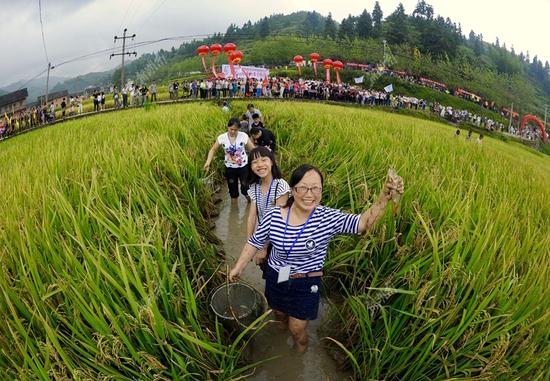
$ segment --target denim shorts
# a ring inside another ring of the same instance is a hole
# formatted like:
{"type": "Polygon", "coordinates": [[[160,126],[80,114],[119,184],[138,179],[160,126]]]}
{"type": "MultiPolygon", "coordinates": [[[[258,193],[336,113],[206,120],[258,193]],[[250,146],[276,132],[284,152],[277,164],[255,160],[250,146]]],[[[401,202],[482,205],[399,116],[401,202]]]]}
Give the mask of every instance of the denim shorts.
{"type": "Polygon", "coordinates": [[[277,284],[278,272],[269,266],[265,274],[266,284],[265,295],[269,304],[270,308],[284,313],[294,318],[302,320],[313,320],[317,318],[320,298],[320,289],[321,277],[302,278],[292,279],[277,284]]]}

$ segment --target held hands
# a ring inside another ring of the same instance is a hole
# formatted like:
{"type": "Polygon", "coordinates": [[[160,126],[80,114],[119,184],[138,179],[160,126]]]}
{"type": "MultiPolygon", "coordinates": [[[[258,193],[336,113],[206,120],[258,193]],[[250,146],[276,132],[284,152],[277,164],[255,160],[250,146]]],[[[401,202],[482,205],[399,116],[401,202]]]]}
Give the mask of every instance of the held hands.
{"type": "Polygon", "coordinates": [[[403,180],[392,167],[388,171],[387,179],[384,185],[383,192],[382,192],[388,201],[392,199],[396,205],[399,201],[401,196],[404,192],[404,184],[403,180]]]}
{"type": "Polygon", "coordinates": [[[229,275],[229,281],[234,282],[240,279],[240,276],[242,272],[242,270],[238,269],[236,265],[230,272],[229,275]]]}

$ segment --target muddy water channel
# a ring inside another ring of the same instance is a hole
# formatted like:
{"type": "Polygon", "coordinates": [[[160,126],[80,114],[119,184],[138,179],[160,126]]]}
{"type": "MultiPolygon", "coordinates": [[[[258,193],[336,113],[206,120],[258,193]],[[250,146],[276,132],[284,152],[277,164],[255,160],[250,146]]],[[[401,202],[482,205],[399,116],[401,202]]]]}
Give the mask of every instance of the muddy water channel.
{"type": "MultiPolygon", "coordinates": [[[[350,374],[338,371],[335,363],[322,346],[317,331],[327,309],[327,302],[322,298],[318,319],[311,321],[308,328],[309,342],[309,348],[305,354],[300,354],[292,347],[293,343],[289,330],[282,331],[272,322],[256,336],[250,346],[253,362],[277,356],[278,357],[261,365],[257,368],[255,374],[247,379],[259,381],[272,380],[346,380],[350,374]]],[[[246,241],[246,220],[248,213],[249,205],[243,197],[239,197],[238,203],[233,203],[227,196],[219,205],[220,214],[216,221],[215,233],[224,244],[224,248],[227,255],[227,263],[231,268],[237,259],[246,241]]],[[[243,280],[251,284],[259,290],[264,291],[264,285],[259,268],[253,263],[249,263],[242,276],[243,280]]]]}

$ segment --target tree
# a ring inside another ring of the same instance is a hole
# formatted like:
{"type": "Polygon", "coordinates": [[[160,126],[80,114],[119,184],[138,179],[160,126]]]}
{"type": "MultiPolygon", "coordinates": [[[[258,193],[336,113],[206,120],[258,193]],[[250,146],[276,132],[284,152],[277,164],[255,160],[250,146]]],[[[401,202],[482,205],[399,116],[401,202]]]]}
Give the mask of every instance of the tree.
{"type": "Polygon", "coordinates": [[[428,20],[430,20],[433,18],[434,10],[432,6],[428,4],[423,0],[420,0],[417,4],[415,9],[412,14],[413,17],[419,17],[424,18],[428,20]]]}
{"type": "Polygon", "coordinates": [[[335,22],[332,17],[332,14],[329,12],[328,16],[325,22],[324,33],[324,37],[335,38],[336,38],[337,31],[337,27],[335,22]]]}
{"type": "Polygon", "coordinates": [[[496,37],[495,45],[498,49],[500,46],[500,44],[499,39],[500,38],[496,37]]]}
{"type": "Polygon", "coordinates": [[[349,16],[346,18],[342,20],[340,27],[338,31],[338,37],[341,39],[346,39],[351,40],[355,38],[356,32],[356,28],[355,24],[356,24],[355,18],[351,16],[351,14],[349,14],[349,16]]]}
{"type": "Polygon", "coordinates": [[[386,18],[385,24],[386,28],[385,35],[386,40],[391,44],[397,44],[404,43],[409,41],[409,35],[407,15],[406,14],[402,3],[399,4],[394,12],[386,18]]]}
{"type": "Polygon", "coordinates": [[[373,36],[372,35],[372,30],[373,28],[372,23],[372,19],[368,11],[365,9],[358,18],[357,20],[356,27],[356,33],[358,37],[358,38],[362,39],[373,36]]]}
{"type": "Polygon", "coordinates": [[[312,12],[308,12],[307,14],[303,25],[304,29],[304,33],[306,36],[317,35],[319,34],[319,30],[321,26],[321,22],[320,15],[314,11],[312,12]]]}
{"type": "Polygon", "coordinates": [[[372,14],[373,26],[373,34],[376,38],[377,37],[381,35],[381,27],[383,15],[381,8],[378,1],[376,1],[373,10],[372,14]]]}
{"type": "Polygon", "coordinates": [[[266,17],[265,17],[260,21],[259,28],[259,35],[261,38],[265,38],[266,37],[270,34],[270,30],[269,19],[266,17]]]}

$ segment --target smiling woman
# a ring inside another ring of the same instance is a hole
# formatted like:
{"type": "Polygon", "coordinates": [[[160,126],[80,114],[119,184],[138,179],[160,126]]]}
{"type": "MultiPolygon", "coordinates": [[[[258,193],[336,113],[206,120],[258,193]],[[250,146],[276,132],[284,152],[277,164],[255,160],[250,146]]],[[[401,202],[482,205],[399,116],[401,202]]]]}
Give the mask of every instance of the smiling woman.
{"type": "Polygon", "coordinates": [[[246,266],[258,250],[262,249],[268,239],[273,245],[268,262],[266,274],[266,297],[278,320],[284,326],[288,326],[299,352],[304,352],[307,348],[308,340],[306,331],[309,320],[317,319],[319,303],[319,289],[323,265],[331,238],[339,234],[361,234],[370,229],[380,220],[390,199],[403,193],[404,188],[402,179],[396,175],[388,179],[377,201],[367,210],[358,216],[320,205],[324,179],[319,169],[311,165],[305,164],[298,167],[293,173],[290,180],[291,196],[285,206],[272,208],[266,215],[256,232],[252,235],[243,249],[239,259],[229,275],[231,281],[238,279],[246,266]]]}
{"type": "Polygon", "coordinates": [[[215,153],[219,147],[223,147],[225,155],[224,163],[225,165],[225,175],[232,200],[236,201],[239,196],[239,181],[240,183],[240,190],[243,195],[247,197],[247,189],[246,178],[247,176],[246,167],[248,163],[248,159],[246,154],[245,147],[250,150],[254,148],[254,145],[245,133],[239,131],[240,123],[239,118],[232,118],[228,121],[227,132],[218,136],[211,148],[204,166],[204,170],[208,172],[215,153]]]}

